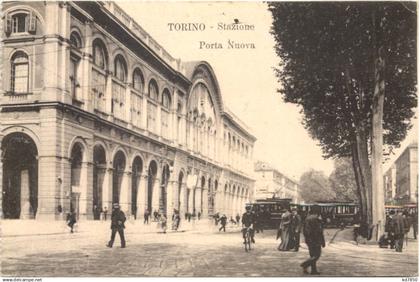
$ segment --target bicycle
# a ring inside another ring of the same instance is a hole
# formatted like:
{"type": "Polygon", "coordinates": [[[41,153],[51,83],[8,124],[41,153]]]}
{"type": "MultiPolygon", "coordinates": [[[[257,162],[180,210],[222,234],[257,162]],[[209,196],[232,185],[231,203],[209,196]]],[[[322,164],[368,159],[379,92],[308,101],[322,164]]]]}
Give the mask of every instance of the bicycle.
{"type": "Polygon", "coordinates": [[[244,234],[245,239],[244,241],[245,251],[247,252],[251,251],[251,228],[249,227],[247,227],[245,231],[245,236],[244,234]]]}

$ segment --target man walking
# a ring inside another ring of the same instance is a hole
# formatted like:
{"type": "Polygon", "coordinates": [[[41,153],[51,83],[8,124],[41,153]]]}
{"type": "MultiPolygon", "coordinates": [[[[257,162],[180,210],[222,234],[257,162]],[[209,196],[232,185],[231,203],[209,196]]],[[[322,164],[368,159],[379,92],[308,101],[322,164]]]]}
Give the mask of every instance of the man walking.
{"type": "Polygon", "coordinates": [[[71,212],[67,214],[67,224],[70,228],[70,233],[73,233],[74,231],[74,226],[77,221],[76,218],[76,213],[75,213],[73,208],[71,208],[70,211],[71,212]]]}
{"type": "Polygon", "coordinates": [[[251,206],[246,206],[246,211],[242,216],[242,233],[244,241],[244,244],[246,244],[245,236],[248,228],[250,228],[250,238],[252,243],[255,243],[254,235],[255,223],[255,216],[251,211],[251,206]]]}
{"type": "Polygon", "coordinates": [[[396,252],[402,252],[403,245],[404,239],[404,235],[406,231],[407,226],[407,222],[403,216],[402,214],[402,210],[398,210],[397,215],[392,218],[392,225],[393,235],[395,239],[395,246],[396,252]]]}
{"type": "Polygon", "coordinates": [[[117,231],[120,237],[121,244],[121,248],[125,248],[126,244],[124,234],[124,228],[125,228],[124,224],[126,220],[126,218],[124,212],[120,210],[119,204],[114,202],[113,206],[113,210],[111,216],[111,228],[112,232],[110,241],[107,245],[107,247],[112,248],[117,231]]]}
{"type": "Polygon", "coordinates": [[[292,208],[292,232],[293,237],[292,240],[294,243],[294,251],[298,252],[299,251],[300,243],[300,235],[302,223],[302,220],[299,214],[298,213],[297,208],[292,208]]]}
{"type": "Polygon", "coordinates": [[[226,231],[225,226],[226,228],[227,218],[225,214],[223,214],[220,218],[221,227],[219,229],[220,232],[223,228],[224,233],[226,231]]]}
{"type": "Polygon", "coordinates": [[[145,209],[144,216],[144,224],[149,224],[149,221],[150,213],[148,209],[145,209]]]}
{"type": "Polygon", "coordinates": [[[303,272],[306,274],[308,273],[307,268],[311,265],[311,275],[319,275],[316,265],[317,260],[321,257],[321,247],[324,248],[325,246],[325,241],[323,233],[322,223],[319,218],[320,212],[320,206],[315,205],[311,208],[309,216],[305,219],[303,232],[304,230],[305,241],[308,247],[309,251],[310,258],[302,263],[300,266],[303,268],[303,272]]]}

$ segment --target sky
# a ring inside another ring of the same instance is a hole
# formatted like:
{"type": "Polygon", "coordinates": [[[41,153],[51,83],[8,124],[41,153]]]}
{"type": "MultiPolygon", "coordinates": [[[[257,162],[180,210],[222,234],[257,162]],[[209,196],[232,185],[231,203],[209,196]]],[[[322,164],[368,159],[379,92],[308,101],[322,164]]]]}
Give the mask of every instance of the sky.
{"type": "MultiPolygon", "coordinates": [[[[219,83],[224,104],[249,126],[257,140],[254,147],[254,159],[267,161],[282,172],[298,180],[302,173],[312,168],[323,171],[327,176],[333,171],[333,161],[323,159],[321,150],[316,140],[311,139],[301,123],[302,117],[296,105],[283,102],[280,94],[276,91],[280,86],[276,79],[274,69],[280,62],[274,51],[275,42],[269,31],[272,23],[271,15],[265,3],[257,2],[147,2],[117,1],[119,5],[175,58],[180,58],[184,61],[206,60],[213,68],[219,83]],[[254,30],[234,31],[221,31],[217,29],[219,23],[233,24],[235,18],[242,24],[254,25],[254,30]],[[205,29],[198,31],[185,31],[170,29],[170,23],[200,23],[205,25],[205,29]],[[236,43],[254,44],[255,49],[228,49],[228,41],[236,43]],[[220,43],[223,49],[209,48],[220,43]]],[[[416,130],[410,133],[411,139],[416,138],[416,130]]],[[[397,155],[399,150],[394,151],[397,155]]]]}

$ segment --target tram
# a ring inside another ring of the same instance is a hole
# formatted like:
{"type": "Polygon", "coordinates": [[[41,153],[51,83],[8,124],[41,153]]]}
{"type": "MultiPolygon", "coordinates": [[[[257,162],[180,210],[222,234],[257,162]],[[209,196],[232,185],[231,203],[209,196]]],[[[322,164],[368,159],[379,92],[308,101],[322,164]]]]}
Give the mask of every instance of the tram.
{"type": "Polygon", "coordinates": [[[358,204],[351,202],[325,201],[321,201],[310,203],[297,204],[290,201],[292,199],[272,198],[262,200],[258,200],[254,203],[248,203],[247,205],[252,207],[252,211],[257,215],[257,219],[262,226],[267,229],[276,228],[279,226],[283,212],[287,209],[295,207],[304,221],[312,206],[317,205],[321,207],[321,217],[325,228],[332,227],[332,228],[341,227],[354,224],[358,222],[358,215],[359,208],[358,204]]]}
{"type": "Polygon", "coordinates": [[[287,198],[269,198],[265,199],[258,200],[254,203],[249,203],[245,205],[251,206],[253,212],[257,215],[257,219],[262,227],[266,229],[273,229],[278,228],[280,223],[282,215],[285,209],[290,209],[291,199],[287,198]]]}

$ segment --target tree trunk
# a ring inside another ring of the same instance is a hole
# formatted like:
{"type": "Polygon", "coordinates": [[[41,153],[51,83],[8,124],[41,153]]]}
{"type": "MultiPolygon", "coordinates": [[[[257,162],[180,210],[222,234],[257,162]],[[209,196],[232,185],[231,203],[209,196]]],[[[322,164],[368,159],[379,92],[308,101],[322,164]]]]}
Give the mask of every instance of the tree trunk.
{"type": "Polygon", "coordinates": [[[359,162],[359,166],[361,186],[365,188],[361,191],[365,194],[366,200],[366,221],[369,225],[372,224],[372,192],[371,173],[369,159],[368,149],[367,142],[367,138],[366,134],[364,130],[365,127],[356,128],[356,135],[357,157],[359,162]]]}
{"type": "Polygon", "coordinates": [[[360,164],[357,151],[357,145],[355,141],[352,146],[352,163],[355,176],[356,183],[358,196],[360,205],[360,221],[363,223],[368,223],[367,218],[367,207],[366,188],[363,183],[362,176],[360,169],[360,164]]]}
{"type": "Polygon", "coordinates": [[[385,83],[383,75],[384,71],[385,62],[381,54],[382,46],[376,55],[378,55],[375,61],[375,86],[373,96],[372,113],[372,187],[374,204],[373,205],[373,224],[377,225],[377,241],[384,230],[385,211],[384,207],[385,203],[382,168],[383,154],[383,128],[382,124],[383,120],[383,111],[385,91],[385,83]]]}

